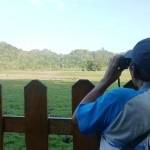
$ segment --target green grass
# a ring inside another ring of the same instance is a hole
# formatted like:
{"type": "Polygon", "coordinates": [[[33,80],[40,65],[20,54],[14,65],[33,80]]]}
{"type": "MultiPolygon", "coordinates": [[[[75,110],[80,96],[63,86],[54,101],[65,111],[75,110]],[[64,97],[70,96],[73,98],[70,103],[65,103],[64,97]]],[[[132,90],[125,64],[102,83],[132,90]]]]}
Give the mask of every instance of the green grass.
{"type": "MultiPolygon", "coordinates": [[[[47,86],[48,90],[47,94],[48,100],[48,113],[52,115],[58,116],[62,116],[67,117],[71,116],[71,87],[74,82],[64,81],[42,81],[43,84],[47,86]]],[[[1,80],[2,87],[3,97],[4,114],[15,115],[24,115],[24,86],[28,84],[31,81],[27,80],[1,80]]]]}
{"type": "MultiPolygon", "coordinates": [[[[64,81],[41,81],[47,86],[48,90],[48,114],[52,116],[56,116],[71,117],[71,87],[74,82],[64,81]]],[[[3,102],[3,113],[10,116],[17,115],[21,116],[24,115],[24,87],[26,85],[29,83],[29,80],[1,80],[0,83],[2,84],[3,102]]],[[[21,150],[25,149],[25,138],[24,134],[5,133],[5,150],[21,150]]],[[[60,136],[54,135],[49,137],[49,145],[51,145],[51,149],[54,150],[71,150],[72,148],[72,143],[67,144],[63,142],[63,140],[64,136],[60,136]]]]}
{"type": "MultiPolygon", "coordinates": [[[[47,93],[48,99],[48,112],[49,116],[54,116],[71,117],[71,91],[72,85],[76,82],[74,81],[61,81],[49,80],[40,81],[47,86],[48,90],[48,95],[47,93]]],[[[14,115],[18,115],[20,116],[24,115],[24,86],[28,84],[31,80],[0,80],[0,84],[2,85],[3,101],[3,113],[10,116],[14,115]]],[[[25,138],[24,134],[9,133],[5,133],[5,140],[4,138],[5,144],[5,150],[25,150],[25,138]]],[[[49,144],[52,150],[71,150],[72,148],[72,142],[68,143],[64,143],[63,140],[64,136],[52,135],[53,136],[49,136],[49,144]]],[[[117,87],[115,83],[111,88],[117,87]]],[[[95,80],[94,84],[98,83],[95,80]]]]}

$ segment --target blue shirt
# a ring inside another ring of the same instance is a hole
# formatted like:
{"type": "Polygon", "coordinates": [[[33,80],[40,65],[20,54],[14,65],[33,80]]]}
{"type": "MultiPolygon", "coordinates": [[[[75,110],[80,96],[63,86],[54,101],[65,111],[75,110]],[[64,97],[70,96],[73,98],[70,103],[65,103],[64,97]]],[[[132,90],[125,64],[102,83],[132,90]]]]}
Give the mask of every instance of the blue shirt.
{"type": "Polygon", "coordinates": [[[141,89],[137,91],[133,89],[127,88],[117,88],[111,91],[107,92],[103,95],[97,98],[96,101],[87,103],[82,103],[77,107],[76,112],[76,116],[79,128],[82,133],[87,134],[92,134],[99,133],[102,135],[104,135],[107,128],[115,119],[124,107],[124,105],[134,97],[144,92],[146,88],[144,87],[141,88],[141,89]]]}

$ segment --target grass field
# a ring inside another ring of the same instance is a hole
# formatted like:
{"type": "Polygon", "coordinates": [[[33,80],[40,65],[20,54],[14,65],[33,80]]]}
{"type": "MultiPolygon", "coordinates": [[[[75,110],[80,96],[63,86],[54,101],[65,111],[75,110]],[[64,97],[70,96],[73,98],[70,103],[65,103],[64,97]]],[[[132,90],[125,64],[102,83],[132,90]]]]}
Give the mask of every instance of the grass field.
{"type": "MultiPolygon", "coordinates": [[[[64,80],[75,81],[79,79],[88,79],[92,81],[99,81],[103,76],[105,72],[106,71],[3,71],[1,72],[0,70],[0,79],[7,80],[11,80],[20,79],[24,80],[28,79],[29,80],[33,79],[48,80],[64,80]]],[[[121,76],[123,81],[126,81],[130,79],[130,76],[128,71],[124,71],[122,76],[121,76]]]]}
{"type": "MultiPolygon", "coordinates": [[[[57,72],[57,74],[53,72],[53,75],[55,75],[55,79],[57,78],[57,80],[53,80],[52,76],[51,74],[50,80],[46,80],[45,77],[41,82],[47,86],[48,90],[48,114],[52,116],[56,116],[71,117],[71,89],[72,85],[76,82],[77,79],[82,78],[86,79],[88,78],[93,81],[94,85],[101,77],[103,73],[103,72],[97,73],[99,72],[77,72],[73,73],[73,72],[61,72],[57,72]]],[[[0,82],[2,84],[3,100],[3,113],[10,116],[11,115],[24,115],[24,101],[23,96],[24,86],[28,84],[30,81],[29,79],[25,79],[19,80],[17,79],[13,80],[9,78],[7,80],[1,79],[0,82]]],[[[5,150],[25,150],[25,138],[24,134],[13,134],[8,133],[6,134],[5,135],[5,150]]],[[[61,136],[53,135],[49,137],[49,144],[51,145],[51,149],[54,150],[71,150],[72,148],[72,142],[68,143],[64,143],[63,140],[64,136],[61,136]]],[[[127,71],[124,76],[120,80],[124,82],[127,81],[129,77],[127,71]]],[[[37,76],[37,72],[32,74],[32,78],[36,78],[37,76]]],[[[117,85],[115,84],[114,83],[113,87],[117,85]]],[[[17,74],[23,74],[21,73],[23,72],[19,73],[17,74]]],[[[39,75],[41,73],[39,72],[38,72],[39,75]]],[[[11,75],[7,75],[8,77],[11,75]]],[[[48,77],[48,72],[47,75],[48,77]]]]}
{"type": "MultiPolygon", "coordinates": [[[[53,116],[57,116],[70,117],[71,115],[71,87],[73,83],[74,82],[66,81],[48,81],[44,80],[46,81],[42,81],[48,88],[48,114],[53,116]]],[[[23,87],[30,82],[28,81],[30,80],[1,80],[0,82],[1,82],[3,89],[3,106],[4,114],[9,115],[24,115],[24,110],[23,87]]],[[[25,149],[25,138],[23,134],[6,134],[5,138],[5,142],[6,150],[21,150],[25,149]]],[[[51,148],[54,150],[58,149],[59,150],[71,150],[72,144],[73,143],[67,144],[63,142],[62,143],[63,137],[64,136],[51,136],[49,142],[50,140],[51,148]]]]}

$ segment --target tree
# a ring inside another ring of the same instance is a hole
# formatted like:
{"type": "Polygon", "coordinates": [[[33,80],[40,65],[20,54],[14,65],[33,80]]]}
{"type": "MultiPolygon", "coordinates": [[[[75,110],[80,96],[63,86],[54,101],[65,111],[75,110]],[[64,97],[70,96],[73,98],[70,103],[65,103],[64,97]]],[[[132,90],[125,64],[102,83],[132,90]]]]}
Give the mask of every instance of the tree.
{"type": "Polygon", "coordinates": [[[89,60],[88,59],[86,67],[87,71],[96,71],[96,65],[93,61],[89,60]]]}

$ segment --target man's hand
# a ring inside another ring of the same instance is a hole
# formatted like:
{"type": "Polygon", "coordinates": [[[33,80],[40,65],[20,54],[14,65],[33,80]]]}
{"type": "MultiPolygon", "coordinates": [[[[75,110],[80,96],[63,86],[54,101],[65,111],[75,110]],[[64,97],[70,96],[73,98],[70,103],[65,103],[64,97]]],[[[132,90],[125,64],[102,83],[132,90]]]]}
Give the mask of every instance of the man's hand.
{"type": "Polygon", "coordinates": [[[108,67],[107,71],[106,71],[104,76],[102,80],[104,81],[109,85],[110,85],[118,79],[118,78],[121,74],[123,70],[122,71],[119,67],[119,62],[121,55],[115,55],[110,61],[108,67]]]}

